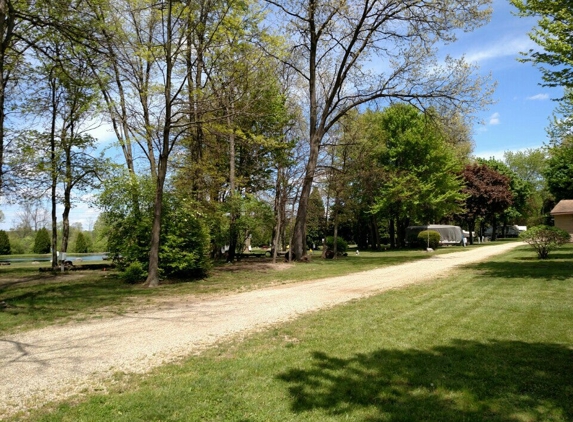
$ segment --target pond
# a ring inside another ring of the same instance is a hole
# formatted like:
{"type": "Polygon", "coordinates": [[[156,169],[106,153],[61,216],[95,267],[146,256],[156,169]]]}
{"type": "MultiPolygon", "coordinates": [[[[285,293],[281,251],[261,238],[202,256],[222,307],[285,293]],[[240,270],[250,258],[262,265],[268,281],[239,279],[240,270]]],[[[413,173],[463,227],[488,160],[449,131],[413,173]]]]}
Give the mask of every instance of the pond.
{"type": "MultiPolygon", "coordinates": [[[[8,255],[0,256],[0,261],[13,263],[22,262],[51,262],[51,255],[47,254],[41,255],[31,255],[25,256],[11,257],[8,255]]],[[[66,260],[74,261],[80,258],[83,262],[96,261],[102,261],[104,256],[109,256],[105,253],[79,254],[70,253],[66,255],[66,260]]]]}

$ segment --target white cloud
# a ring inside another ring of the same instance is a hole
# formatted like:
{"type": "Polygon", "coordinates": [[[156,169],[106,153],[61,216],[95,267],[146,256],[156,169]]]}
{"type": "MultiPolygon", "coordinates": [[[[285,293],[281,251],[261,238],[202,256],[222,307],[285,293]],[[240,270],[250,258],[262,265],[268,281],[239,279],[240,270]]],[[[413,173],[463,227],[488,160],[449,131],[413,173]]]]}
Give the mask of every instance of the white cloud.
{"type": "Polygon", "coordinates": [[[88,133],[98,140],[99,143],[103,143],[113,141],[117,139],[112,125],[108,123],[104,123],[96,121],[92,121],[88,127],[88,133]]]}
{"type": "Polygon", "coordinates": [[[491,125],[499,125],[500,123],[500,113],[496,112],[495,113],[491,115],[488,121],[488,124],[491,125]]]}
{"type": "Polygon", "coordinates": [[[547,100],[549,99],[549,95],[547,94],[535,94],[537,95],[530,96],[525,99],[530,100],[537,101],[535,100],[542,101],[547,100]]]}
{"type": "Polygon", "coordinates": [[[465,57],[468,62],[473,63],[478,63],[499,58],[519,55],[520,52],[524,52],[536,47],[536,45],[526,36],[521,36],[517,37],[505,37],[494,43],[477,50],[470,51],[465,57]]]}

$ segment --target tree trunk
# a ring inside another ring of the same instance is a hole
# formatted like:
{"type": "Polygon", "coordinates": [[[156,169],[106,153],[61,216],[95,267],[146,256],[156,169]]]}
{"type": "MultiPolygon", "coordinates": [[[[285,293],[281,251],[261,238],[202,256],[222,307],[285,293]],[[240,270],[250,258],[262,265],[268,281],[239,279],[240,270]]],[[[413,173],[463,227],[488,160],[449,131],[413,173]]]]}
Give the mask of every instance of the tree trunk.
{"type": "Polygon", "coordinates": [[[282,180],[282,166],[279,166],[277,170],[277,179],[275,185],[274,215],[275,217],[275,225],[273,229],[272,242],[272,254],[273,264],[276,264],[277,258],[278,250],[280,246],[280,241],[282,226],[282,221],[284,213],[283,203],[282,180]]]}
{"type": "MultiPolygon", "coordinates": [[[[171,129],[173,116],[172,111],[173,99],[171,93],[171,87],[174,62],[172,55],[173,30],[172,25],[172,2],[167,0],[166,23],[166,29],[167,39],[165,45],[165,75],[164,98],[165,106],[163,131],[161,149],[157,165],[157,171],[156,188],[154,204],[154,215],[152,229],[149,259],[148,276],[144,285],[148,287],[157,287],[159,284],[159,259],[160,241],[164,186],[166,177],[169,160],[169,156],[171,149],[171,129]]],[[[153,156],[153,149],[149,152],[153,156]]]]}
{"type": "Polygon", "coordinates": [[[52,269],[56,269],[58,265],[57,230],[57,197],[58,167],[56,149],[56,129],[58,105],[57,104],[57,94],[56,89],[52,75],[50,75],[51,103],[51,111],[50,144],[50,157],[51,189],[51,207],[52,237],[51,241],[52,249],[52,269]]]}
{"type": "Polygon", "coordinates": [[[468,226],[470,242],[470,245],[473,245],[474,240],[475,228],[475,221],[476,220],[472,219],[468,221],[468,226]]]}
{"type": "Polygon", "coordinates": [[[379,231],[378,228],[378,224],[377,219],[375,215],[371,215],[370,219],[371,223],[370,225],[371,227],[371,239],[372,244],[371,249],[376,250],[380,249],[381,244],[379,231]]]}
{"type": "Polygon", "coordinates": [[[324,122],[319,126],[318,111],[317,84],[317,59],[319,36],[317,32],[315,19],[316,7],[316,0],[309,0],[308,8],[309,12],[308,22],[309,46],[309,138],[309,142],[310,148],[308,160],[305,170],[305,175],[301,192],[291,247],[291,252],[299,259],[306,255],[306,224],[308,208],[308,204],[318,160],[320,146],[324,132],[324,122]]]}
{"type": "Polygon", "coordinates": [[[390,247],[391,249],[395,249],[396,247],[395,234],[395,220],[392,216],[389,221],[389,229],[390,243],[390,247]]]}
{"type": "Polygon", "coordinates": [[[492,216],[492,236],[491,240],[494,241],[498,240],[497,239],[497,216],[493,215],[495,216],[492,216]]]}
{"type": "Polygon", "coordinates": [[[406,246],[406,238],[405,240],[406,229],[409,224],[409,220],[408,218],[405,218],[401,219],[397,219],[397,223],[398,247],[403,248],[406,246]]]}
{"type": "Polygon", "coordinates": [[[309,199],[312,188],[315,173],[318,160],[320,139],[316,133],[312,139],[311,137],[311,146],[308,161],[305,170],[305,175],[301,192],[300,197],[291,246],[291,252],[299,259],[306,255],[306,224],[309,199]]]}
{"type": "Polygon", "coordinates": [[[230,99],[230,105],[226,106],[227,119],[227,128],[232,131],[229,135],[229,188],[230,194],[229,199],[231,206],[230,216],[229,245],[230,245],[227,258],[227,262],[233,262],[235,258],[237,248],[238,240],[237,220],[240,218],[240,210],[236,208],[237,204],[235,202],[237,198],[236,195],[236,151],[235,144],[236,136],[233,127],[232,117],[233,112],[232,99],[230,99]]]}
{"type": "Polygon", "coordinates": [[[144,285],[148,287],[157,287],[159,284],[159,253],[160,243],[161,223],[164,185],[167,165],[167,157],[160,157],[159,164],[159,173],[156,182],[156,190],[154,202],[154,214],[151,237],[151,241],[149,259],[148,276],[144,285]]]}

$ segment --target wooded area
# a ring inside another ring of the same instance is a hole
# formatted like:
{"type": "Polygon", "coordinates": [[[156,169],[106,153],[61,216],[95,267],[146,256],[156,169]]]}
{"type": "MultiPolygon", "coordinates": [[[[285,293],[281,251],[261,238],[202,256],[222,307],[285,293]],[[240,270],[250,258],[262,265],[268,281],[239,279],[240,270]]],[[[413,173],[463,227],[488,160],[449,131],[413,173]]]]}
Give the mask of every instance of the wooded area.
{"type": "Polygon", "coordinates": [[[0,0],[0,191],[5,198],[24,205],[25,215],[12,234],[50,228],[52,262],[57,263],[56,251],[67,252],[73,232],[74,248],[94,241],[111,253],[121,253],[127,262],[140,262],[148,269],[147,286],[157,286],[160,275],[199,276],[209,269],[210,262],[224,254],[230,263],[248,245],[268,247],[274,258],[288,246],[292,257],[300,259],[329,235],[357,244],[358,248],[403,247],[406,227],[413,224],[454,223],[472,231],[498,225],[542,223],[555,200],[571,193],[558,169],[571,152],[559,134],[554,149],[507,153],[504,161],[472,159],[471,123],[475,112],[491,103],[492,83],[478,76],[475,67],[461,59],[438,60],[438,46],[454,41],[457,30],[469,31],[488,21],[490,0],[456,0],[449,3],[388,0],[170,0],[154,1],[140,0],[50,1],[0,0]],[[81,194],[89,194],[102,212],[94,226],[98,238],[81,239],[70,225],[69,213],[81,194]],[[111,127],[114,140],[105,150],[93,134],[98,127],[111,127]],[[33,217],[48,203],[49,219],[33,217]],[[122,161],[113,160],[110,148],[122,151],[122,161]],[[55,210],[58,204],[64,207],[60,220],[55,210]]]}

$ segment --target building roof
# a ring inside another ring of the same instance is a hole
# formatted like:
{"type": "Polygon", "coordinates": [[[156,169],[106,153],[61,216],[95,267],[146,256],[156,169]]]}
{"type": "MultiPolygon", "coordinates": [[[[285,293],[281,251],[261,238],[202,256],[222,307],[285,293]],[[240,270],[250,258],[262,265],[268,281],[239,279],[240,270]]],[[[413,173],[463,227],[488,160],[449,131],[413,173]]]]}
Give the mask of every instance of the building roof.
{"type": "Polygon", "coordinates": [[[562,200],[551,210],[550,214],[553,215],[573,214],[573,199],[571,200],[562,200]]]}

